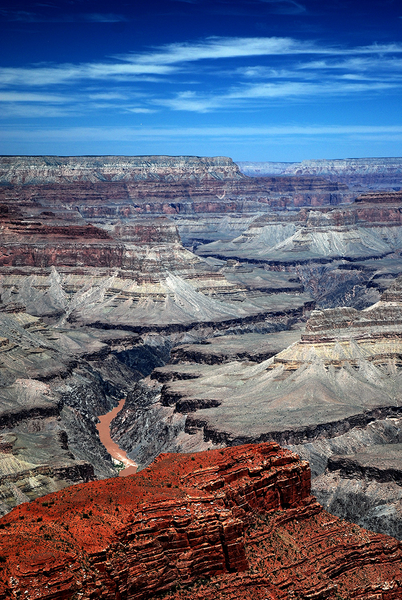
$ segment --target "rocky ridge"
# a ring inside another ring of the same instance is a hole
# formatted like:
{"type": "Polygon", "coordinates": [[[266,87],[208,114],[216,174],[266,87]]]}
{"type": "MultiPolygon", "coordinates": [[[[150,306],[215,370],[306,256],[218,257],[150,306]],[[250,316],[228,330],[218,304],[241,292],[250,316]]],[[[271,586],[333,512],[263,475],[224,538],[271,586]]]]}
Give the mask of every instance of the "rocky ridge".
{"type": "Polygon", "coordinates": [[[258,180],[244,176],[230,158],[222,157],[205,158],[180,156],[176,157],[158,156],[136,157],[0,157],[0,203],[14,202],[52,206],[62,206],[77,209],[86,219],[135,216],[140,213],[164,214],[227,213],[253,211],[266,211],[271,204],[275,205],[283,194],[288,194],[290,203],[293,197],[296,206],[307,204],[337,204],[351,199],[347,186],[316,177],[274,178],[262,178],[258,180]]]}
{"type": "MultiPolygon", "coordinates": [[[[95,226],[89,223],[76,211],[67,211],[60,206],[51,210],[13,203],[4,206],[0,216],[1,243],[0,248],[0,292],[3,303],[11,301],[24,305],[34,315],[55,319],[113,327],[132,327],[135,322],[138,331],[175,326],[190,328],[201,322],[263,320],[272,311],[272,301],[264,292],[251,296],[241,281],[230,280],[216,268],[201,260],[182,246],[176,225],[165,217],[143,219],[136,216],[125,221],[111,219],[95,226]]],[[[299,311],[310,298],[307,294],[301,299],[300,287],[294,296],[294,308],[299,311]]]]}
{"type": "MultiPolygon", "coordinates": [[[[384,278],[393,278],[402,272],[401,250],[402,246],[400,192],[380,192],[360,195],[352,205],[331,208],[303,208],[298,211],[280,211],[256,217],[241,234],[197,245],[196,253],[205,258],[225,262],[229,261],[238,267],[280,272],[293,273],[311,294],[318,308],[346,305],[365,308],[377,301],[388,285],[384,278]]],[[[222,271],[227,271],[227,267],[221,267],[222,271]]]]}
{"type": "Polygon", "coordinates": [[[0,313],[0,328],[2,337],[0,341],[0,511],[3,515],[14,506],[75,483],[116,474],[111,458],[100,443],[95,426],[97,416],[111,409],[123,392],[142,376],[139,371],[131,368],[119,359],[127,350],[137,346],[137,352],[146,349],[139,336],[116,330],[107,336],[101,332],[64,328],[54,329],[39,318],[26,313],[23,307],[7,304],[0,313]]]}
{"type": "Polygon", "coordinates": [[[190,455],[162,455],[147,469],[132,477],[75,486],[16,509],[1,520],[2,553],[0,598],[6,599],[18,597],[64,599],[75,593],[82,599],[123,597],[139,600],[166,593],[177,600],[186,598],[229,599],[274,598],[278,600],[298,597],[345,598],[391,600],[400,597],[402,582],[401,560],[402,548],[395,539],[365,531],[329,515],[309,495],[309,467],[293,454],[271,443],[190,455]]]}
{"type": "Polygon", "coordinates": [[[142,156],[0,156],[0,183],[5,184],[29,185],[48,184],[60,184],[70,182],[95,182],[144,181],[175,180],[192,181],[196,179],[219,180],[244,178],[237,166],[231,159],[226,157],[162,156],[147,156],[142,156]]]}
{"type": "Polygon", "coordinates": [[[401,246],[401,211],[400,206],[401,194],[396,191],[379,194],[366,194],[359,196],[354,204],[340,208],[326,209],[303,209],[298,212],[287,213],[281,212],[265,215],[253,220],[241,235],[230,240],[223,240],[197,246],[197,253],[201,255],[210,255],[225,259],[231,259],[267,263],[274,266],[284,264],[294,265],[321,261],[329,263],[337,259],[353,261],[380,258],[399,250],[401,246]]]}

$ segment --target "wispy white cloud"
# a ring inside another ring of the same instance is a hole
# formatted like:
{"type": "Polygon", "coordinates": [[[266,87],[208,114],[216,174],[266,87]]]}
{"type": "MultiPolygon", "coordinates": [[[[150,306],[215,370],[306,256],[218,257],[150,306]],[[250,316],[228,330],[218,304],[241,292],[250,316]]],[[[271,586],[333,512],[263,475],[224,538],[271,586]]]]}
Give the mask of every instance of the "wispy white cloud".
{"type": "Polygon", "coordinates": [[[332,97],[344,95],[351,95],[366,92],[376,92],[381,90],[392,89],[398,85],[384,82],[357,81],[351,77],[352,81],[339,79],[331,82],[323,82],[309,83],[297,81],[292,81],[277,83],[267,83],[240,87],[232,90],[225,94],[208,96],[188,91],[177,94],[174,98],[154,100],[155,104],[163,105],[175,110],[205,113],[217,109],[230,109],[236,106],[248,105],[250,100],[257,101],[312,97],[316,98],[328,96],[332,97]]]}
{"type": "Polygon", "coordinates": [[[62,107],[46,104],[41,104],[10,103],[1,105],[0,119],[7,120],[12,118],[35,119],[48,119],[69,117],[77,114],[77,111],[69,107],[62,106],[62,107]]]}
{"type": "Polygon", "coordinates": [[[352,48],[333,47],[320,45],[313,41],[296,40],[291,38],[277,37],[231,38],[212,37],[197,43],[191,43],[169,44],[154,52],[139,54],[125,55],[121,57],[137,64],[171,64],[204,60],[211,60],[257,56],[281,56],[318,54],[325,55],[340,55],[381,54],[402,53],[402,44],[375,44],[352,48]]]}
{"type": "Polygon", "coordinates": [[[0,102],[28,102],[55,103],[65,103],[69,100],[66,97],[52,94],[25,92],[4,91],[0,91],[0,102]]]}
{"type": "Polygon", "coordinates": [[[125,63],[90,63],[79,65],[65,64],[54,67],[50,66],[44,67],[20,68],[9,67],[7,68],[0,68],[0,86],[10,85],[39,86],[75,83],[79,80],[101,80],[114,79],[121,80],[130,79],[148,74],[159,75],[163,75],[171,73],[173,69],[166,65],[152,65],[125,63]]]}
{"type": "MultiPolygon", "coordinates": [[[[350,56],[349,68],[353,68],[353,60],[358,69],[359,55],[385,55],[402,53],[402,45],[394,44],[373,45],[354,48],[347,48],[323,46],[311,41],[306,41],[280,37],[227,38],[215,37],[192,43],[168,44],[153,51],[119,56],[108,62],[36,66],[21,68],[12,67],[0,68],[0,85],[25,85],[38,86],[74,83],[78,80],[119,80],[130,79],[141,76],[162,76],[176,73],[186,64],[195,62],[265,56],[295,57],[299,55],[350,56]]],[[[337,68],[324,59],[299,67],[307,69],[337,68]]],[[[360,59],[361,69],[365,59],[360,59]]],[[[347,68],[346,62],[343,68],[347,68]]]]}
{"type": "Polygon", "coordinates": [[[157,112],[155,109],[151,109],[143,107],[127,107],[126,106],[125,111],[133,113],[142,114],[149,114],[157,112]]]}
{"type": "Polygon", "coordinates": [[[371,56],[353,56],[342,60],[334,59],[332,60],[324,59],[313,61],[309,61],[297,64],[295,68],[302,70],[344,70],[363,71],[380,69],[382,70],[402,71],[402,59],[397,57],[384,56],[380,52],[377,56],[374,52],[371,56]]]}
{"type": "Polygon", "coordinates": [[[128,98],[128,94],[126,94],[119,92],[93,92],[88,94],[88,98],[95,100],[125,100],[128,98]]]}
{"type": "Polygon", "coordinates": [[[23,68],[11,67],[0,68],[0,102],[64,104],[74,111],[105,110],[110,107],[122,113],[143,114],[159,111],[164,107],[171,110],[204,113],[220,110],[259,108],[282,99],[303,101],[314,98],[352,96],[365,93],[372,94],[397,89],[402,82],[402,44],[375,44],[351,48],[323,45],[312,40],[308,41],[282,37],[223,38],[214,37],[191,43],[168,44],[145,52],[114,57],[100,62],[55,65],[43,64],[23,68]],[[60,89],[72,90],[68,95],[61,94],[60,89]],[[144,85],[161,82],[163,87],[144,85]],[[47,91],[42,93],[32,91],[39,88],[47,91]],[[223,70],[229,61],[231,70],[223,70]],[[51,94],[56,89],[59,94],[51,94]],[[16,92],[17,88],[25,91],[16,92]]]}
{"type": "Polygon", "coordinates": [[[338,81],[321,83],[290,82],[292,81],[277,84],[271,83],[256,85],[230,92],[230,93],[223,97],[223,100],[234,98],[279,98],[295,96],[300,98],[300,96],[345,94],[379,90],[393,88],[393,84],[372,82],[354,84],[344,83],[343,85],[338,81]]]}
{"type": "Polygon", "coordinates": [[[121,57],[137,64],[173,64],[187,62],[257,56],[262,56],[308,54],[320,54],[334,51],[318,47],[314,42],[297,40],[291,38],[275,37],[240,38],[231,38],[211,37],[196,43],[183,43],[169,44],[153,52],[128,55],[121,57]]]}
{"type": "Polygon", "coordinates": [[[153,138],[164,139],[193,137],[208,138],[246,138],[274,136],[281,137],[304,136],[308,137],[329,136],[356,136],[372,138],[379,136],[396,136],[402,138],[402,124],[393,126],[377,126],[365,125],[323,126],[319,125],[305,126],[290,125],[253,127],[211,127],[145,128],[121,127],[78,127],[63,129],[58,128],[50,129],[40,128],[28,131],[24,129],[17,130],[4,128],[0,132],[0,139],[30,139],[33,135],[39,139],[54,140],[62,139],[67,140],[111,141],[115,140],[128,141],[153,138]]]}

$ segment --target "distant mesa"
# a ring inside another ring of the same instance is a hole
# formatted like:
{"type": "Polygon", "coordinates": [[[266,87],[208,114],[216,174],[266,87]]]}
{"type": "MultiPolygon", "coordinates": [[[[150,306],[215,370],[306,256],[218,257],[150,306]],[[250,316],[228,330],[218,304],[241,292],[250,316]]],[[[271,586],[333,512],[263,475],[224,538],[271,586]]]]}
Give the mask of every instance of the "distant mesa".
{"type": "Polygon", "coordinates": [[[371,158],[365,158],[306,160],[299,162],[288,163],[278,162],[238,162],[241,171],[246,175],[255,177],[274,176],[319,176],[334,181],[343,182],[352,188],[387,189],[402,187],[402,158],[398,157],[392,158],[371,158]]]}

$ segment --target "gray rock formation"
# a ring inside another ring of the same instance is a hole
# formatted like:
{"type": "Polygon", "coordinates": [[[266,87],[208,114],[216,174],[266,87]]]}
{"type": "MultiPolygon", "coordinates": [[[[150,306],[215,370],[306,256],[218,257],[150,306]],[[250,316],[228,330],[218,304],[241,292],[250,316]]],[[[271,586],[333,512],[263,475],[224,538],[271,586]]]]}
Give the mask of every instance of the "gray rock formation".
{"type": "Polygon", "coordinates": [[[313,475],[313,489],[326,507],[338,515],[376,530],[401,536],[401,420],[402,406],[400,361],[402,333],[402,278],[396,281],[376,304],[362,311],[347,307],[313,312],[301,339],[264,362],[230,362],[222,364],[206,364],[211,360],[199,359],[194,347],[179,349],[187,363],[171,364],[156,370],[132,399],[127,409],[114,423],[115,434],[124,447],[146,464],[150,457],[147,453],[147,442],[138,445],[138,434],[126,435],[135,411],[133,407],[145,397],[153,399],[147,402],[148,429],[157,424],[159,444],[165,449],[194,450],[208,447],[274,440],[286,445],[310,461],[313,475]]]}
{"type": "Polygon", "coordinates": [[[291,163],[263,162],[238,162],[241,171],[246,175],[256,177],[278,175],[319,176],[334,181],[341,181],[355,188],[364,189],[393,189],[402,187],[402,158],[397,157],[393,158],[382,158],[336,159],[306,160],[301,162],[291,163]]]}

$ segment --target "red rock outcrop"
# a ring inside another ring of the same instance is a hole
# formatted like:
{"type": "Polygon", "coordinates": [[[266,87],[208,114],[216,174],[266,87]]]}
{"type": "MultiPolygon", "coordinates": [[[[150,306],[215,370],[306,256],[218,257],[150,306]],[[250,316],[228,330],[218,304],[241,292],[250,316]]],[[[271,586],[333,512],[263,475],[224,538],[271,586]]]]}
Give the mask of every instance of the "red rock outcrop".
{"type": "Polygon", "coordinates": [[[400,543],[389,537],[370,533],[327,514],[310,495],[310,471],[307,463],[272,442],[188,455],[165,454],[161,456],[147,469],[131,477],[108,480],[75,486],[18,507],[1,520],[0,599],[44,599],[90,598],[146,600],[160,595],[177,599],[272,599],[311,598],[391,600],[402,597],[402,548],[400,543]]]}

